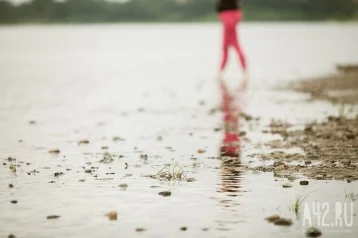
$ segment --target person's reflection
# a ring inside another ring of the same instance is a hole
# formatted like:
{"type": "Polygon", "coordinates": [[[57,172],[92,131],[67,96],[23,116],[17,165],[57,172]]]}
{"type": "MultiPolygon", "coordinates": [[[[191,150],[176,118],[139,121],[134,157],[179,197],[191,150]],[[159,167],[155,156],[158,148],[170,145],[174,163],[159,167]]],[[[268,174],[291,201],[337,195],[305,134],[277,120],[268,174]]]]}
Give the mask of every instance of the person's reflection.
{"type": "Polygon", "coordinates": [[[222,81],[220,85],[222,97],[222,105],[224,129],[224,137],[220,148],[221,166],[220,165],[221,184],[219,185],[218,192],[226,193],[228,196],[233,197],[237,196],[239,192],[241,175],[240,160],[241,145],[239,135],[239,117],[240,111],[239,104],[237,100],[229,91],[226,84],[222,81]]]}

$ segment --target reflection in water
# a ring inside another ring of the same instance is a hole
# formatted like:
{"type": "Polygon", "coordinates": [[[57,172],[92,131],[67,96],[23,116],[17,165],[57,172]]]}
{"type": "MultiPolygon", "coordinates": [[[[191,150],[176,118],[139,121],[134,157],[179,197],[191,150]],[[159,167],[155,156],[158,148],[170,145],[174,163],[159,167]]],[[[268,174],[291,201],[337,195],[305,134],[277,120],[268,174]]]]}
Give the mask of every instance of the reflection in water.
{"type": "Polygon", "coordinates": [[[220,174],[220,184],[218,185],[217,192],[225,195],[219,199],[219,204],[222,209],[223,217],[228,217],[225,219],[217,220],[217,229],[221,231],[230,230],[230,226],[243,222],[238,219],[238,209],[239,204],[235,197],[239,196],[242,174],[242,170],[240,167],[241,141],[239,137],[239,118],[240,110],[238,100],[235,96],[235,94],[230,94],[227,85],[221,80],[220,86],[222,98],[222,104],[224,131],[224,136],[220,150],[221,159],[220,174]]]}

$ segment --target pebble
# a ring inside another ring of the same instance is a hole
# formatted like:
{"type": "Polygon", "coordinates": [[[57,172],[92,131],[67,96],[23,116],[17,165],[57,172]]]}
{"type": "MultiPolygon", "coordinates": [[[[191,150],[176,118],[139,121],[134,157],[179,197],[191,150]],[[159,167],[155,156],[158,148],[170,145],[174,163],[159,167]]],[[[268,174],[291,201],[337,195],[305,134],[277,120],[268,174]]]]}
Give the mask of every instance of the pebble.
{"type": "Polygon", "coordinates": [[[90,169],[85,169],[85,171],[83,172],[87,173],[91,173],[93,171],[90,169]]]}
{"type": "Polygon", "coordinates": [[[275,167],[274,171],[281,171],[285,169],[285,166],[284,165],[280,165],[276,167],[275,167]]]}
{"type": "Polygon", "coordinates": [[[47,216],[48,221],[49,220],[56,219],[60,218],[60,216],[56,215],[49,215],[51,216],[47,216]]]}
{"type": "Polygon", "coordinates": [[[280,217],[279,215],[274,215],[270,216],[264,219],[267,220],[268,222],[272,222],[271,223],[281,218],[280,217]]]}
{"type": "Polygon", "coordinates": [[[52,149],[48,151],[50,152],[48,153],[59,154],[60,152],[60,150],[58,149],[52,149]]]}
{"type": "Polygon", "coordinates": [[[290,219],[281,218],[274,221],[275,226],[276,225],[283,226],[288,226],[292,225],[292,220],[290,219]]]}
{"type": "Polygon", "coordinates": [[[301,180],[303,181],[300,181],[300,185],[304,186],[309,184],[309,182],[305,180],[301,180]]]}
{"type": "Polygon", "coordinates": [[[9,184],[8,186],[9,188],[13,188],[15,186],[13,184],[9,184]]]}
{"type": "Polygon", "coordinates": [[[348,178],[347,183],[351,183],[351,179],[350,181],[348,178]]]}
{"type": "Polygon", "coordinates": [[[117,212],[115,211],[111,211],[109,212],[104,216],[106,216],[110,219],[108,220],[114,221],[112,220],[117,220],[117,212]]]}
{"type": "Polygon", "coordinates": [[[307,229],[306,234],[307,237],[318,237],[322,235],[322,232],[318,229],[314,227],[311,227],[307,229]]]}
{"type": "Polygon", "coordinates": [[[183,226],[185,227],[181,227],[180,230],[182,231],[186,231],[187,229],[187,227],[183,226]]]}
{"type": "Polygon", "coordinates": [[[169,191],[162,191],[164,192],[159,192],[158,194],[164,197],[168,197],[171,196],[171,192],[169,191]]]}
{"type": "Polygon", "coordinates": [[[87,139],[82,139],[84,140],[80,140],[78,144],[80,145],[83,144],[89,144],[89,140],[87,139]]]}
{"type": "Polygon", "coordinates": [[[285,163],[280,161],[279,162],[275,162],[273,163],[273,167],[284,166],[285,166],[285,163]]]}
{"type": "Polygon", "coordinates": [[[136,232],[142,232],[146,230],[143,228],[138,228],[137,227],[136,232]]]}
{"type": "Polygon", "coordinates": [[[283,188],[290,188],[294,186],[290,183],[285,183],[281,186],[283,186],[283,188]]]}
{"type": "Polygon", "coordinates": [[[13,204],[17,204],[17,200],[12,200],[11,203],[13,204]]]}

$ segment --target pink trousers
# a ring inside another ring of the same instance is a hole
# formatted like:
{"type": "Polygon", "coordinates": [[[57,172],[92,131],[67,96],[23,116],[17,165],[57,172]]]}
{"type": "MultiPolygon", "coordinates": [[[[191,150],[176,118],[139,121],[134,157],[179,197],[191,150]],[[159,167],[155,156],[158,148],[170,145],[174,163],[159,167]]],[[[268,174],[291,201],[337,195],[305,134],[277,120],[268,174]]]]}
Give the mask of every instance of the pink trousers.
{"type": "Polygon", "coordinates": [[[219,18],[223,25],[223,38],[222,53],[222,57],[220,69],[223,70],[225,67],[227,63],[228,59],[228,51],[230,46],[232,46],[235,50],[237,54],[240,61],[241,65],[244,70],[246,69],[246,61],[245,56],[239,43],[238,40],[237,32],[236,27],[239,22],[240,22],[242,15],[241,11],[239,10],[227,10],[229,11],[224,11],[219,13],[219,18]]]}

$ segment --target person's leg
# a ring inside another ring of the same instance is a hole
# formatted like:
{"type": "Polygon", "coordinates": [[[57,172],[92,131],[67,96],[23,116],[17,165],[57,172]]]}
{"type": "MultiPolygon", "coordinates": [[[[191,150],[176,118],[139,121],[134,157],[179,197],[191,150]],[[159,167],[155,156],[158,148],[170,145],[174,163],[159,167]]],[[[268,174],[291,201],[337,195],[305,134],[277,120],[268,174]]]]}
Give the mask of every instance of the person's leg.
{"type": "Polygon", "coordinates": [[[227,12],[223,12],[219,14],[220,21],[222,22],[223,28],[222,47],[222,54],[220,68],[220,73],[225,69],[228,59],[228,55],[230,39],[230,34],[228,25],[230,24],[230,18],[228,18],[229,14],[228,16],[227,12]]]}
{"type": "Polygon", "coordinates": [[[238,33],[237,35],[236,25],[240,23],[241,17],[241,11],[237,11],[235,18],[236,18],[236,23],[231,36],[230,43],[234,48],[238,56],[241,66],[245,72],[247,67],[245,55],[242,49],[238,39],[238,33]]]}

